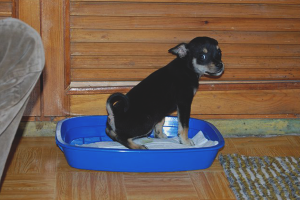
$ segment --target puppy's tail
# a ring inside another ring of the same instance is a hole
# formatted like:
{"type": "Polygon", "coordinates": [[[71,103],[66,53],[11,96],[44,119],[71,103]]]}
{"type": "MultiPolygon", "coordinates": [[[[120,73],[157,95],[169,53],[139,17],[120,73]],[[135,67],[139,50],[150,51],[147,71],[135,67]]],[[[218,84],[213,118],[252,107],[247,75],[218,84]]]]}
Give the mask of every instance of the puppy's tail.
{"type": "Polygon", "coordinates": [[[129,108],[129,100],[127,96],[121,93],[113,93],[108,99],[106,103],[106,107],[108,114],[108,116],[112,116],[116,113],[114,112],[126,112],[129,108]]]}

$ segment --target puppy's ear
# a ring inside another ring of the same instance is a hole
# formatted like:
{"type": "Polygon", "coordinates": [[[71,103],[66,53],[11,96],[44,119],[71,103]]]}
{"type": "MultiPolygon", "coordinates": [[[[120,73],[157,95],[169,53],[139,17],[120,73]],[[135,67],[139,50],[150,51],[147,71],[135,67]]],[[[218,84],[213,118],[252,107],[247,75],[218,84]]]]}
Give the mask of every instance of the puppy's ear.
{"type": "Polygon", "coordinates": [[[175,47],[170,49],[169,52],[170,53],[171,53],[178,56],[180,58],[182,58],[186,56],[188,51],[187,46],[187,44],[186,43],[182,43],[180,44],[175,47]]]}

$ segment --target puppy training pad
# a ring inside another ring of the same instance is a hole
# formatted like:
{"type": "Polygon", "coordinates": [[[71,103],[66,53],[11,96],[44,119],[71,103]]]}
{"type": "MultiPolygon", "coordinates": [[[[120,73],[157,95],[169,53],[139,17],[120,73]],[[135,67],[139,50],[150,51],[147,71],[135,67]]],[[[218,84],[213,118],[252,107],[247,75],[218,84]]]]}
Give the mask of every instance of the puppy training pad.
{"type": "MultiPolygon", "coordinates": [[[[195,145],[191,146],[185,145],[184,144],[180,144],[179,139],[178,137],[166,138],[161,139],[157,138],[145,137],[137,139],[134,140],[135,143],[140,145],[144,145],[149,149],[177,149],[192,148],[196,148],[209,147],[214,146],[218,144],[218,141],[207,140],[201,130],[191,139],[195,145]]],[[[84,147],[105,148],[128,149],[126,147],[117,142],[109,141],[105,142],[99,142],[86,144],[78,145],[79,146],[84,147]]]]}

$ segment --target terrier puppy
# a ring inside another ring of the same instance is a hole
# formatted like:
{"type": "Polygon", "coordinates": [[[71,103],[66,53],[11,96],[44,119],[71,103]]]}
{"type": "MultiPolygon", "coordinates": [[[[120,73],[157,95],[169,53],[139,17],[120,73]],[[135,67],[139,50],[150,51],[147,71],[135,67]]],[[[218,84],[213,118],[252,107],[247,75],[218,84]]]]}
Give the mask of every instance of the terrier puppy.
{"type": "Polygon", "coordinates": [[[106,105],[108,116],[106,128],[106,133],[112,140],[117,141],[128,148],[133,149],[148,149],[143,145],[139,145],[133,142],[135,138],[147,136],[154,130],[154,136],[158,138],[167,138],[162,129],[165,117],[166,116],[177,110],[178,116],[178,135],[181,143],[187,145],[193,145],[192,141],[188,138],[189,121],[192,101],[199,85],[199,78],[204,75],[214,76],[218,76],[222,74],[224,70],[224,66],[221,60],[221,51],[216,40],[208,37],[198,37],[187,43],[181,43],[168,51],[178,57],[164,67],[159,69],[151,74],[137,85],[130,90],[126,95],[119,93],[112,94],[108,99],[106,105]]]}

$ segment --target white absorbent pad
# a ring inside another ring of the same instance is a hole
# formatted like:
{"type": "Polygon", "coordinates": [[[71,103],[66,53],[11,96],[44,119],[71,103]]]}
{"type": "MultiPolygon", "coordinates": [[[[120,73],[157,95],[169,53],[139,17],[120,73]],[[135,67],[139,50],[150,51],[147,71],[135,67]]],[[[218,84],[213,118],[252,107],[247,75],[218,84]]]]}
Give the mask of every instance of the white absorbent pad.
{"type": "MultiPolygon", "coordinates": [[[[194,148],[198,148],[209,147],[214,146],[218,144],[218,141],[214,141],[206,139],[202,131],[200,131],[191,139],[195,145],[193,146],[184,145],[179,143],[179,138],[177,137],[161,139],[157,138],[151,138],[145,137],[136,139],[133,141],[137,144],[144,145],[149,149],[173,149],[194,148]]],[[[105,148],[126,149],[128,149],[126,147],[117,142],[111,141],[107,141],[103,142],[98,142],[86,144],[78,145],[79,146],[84,147],[105,148]]]]}

